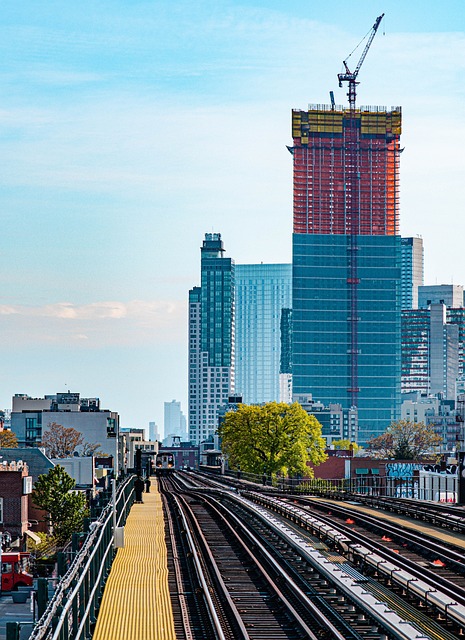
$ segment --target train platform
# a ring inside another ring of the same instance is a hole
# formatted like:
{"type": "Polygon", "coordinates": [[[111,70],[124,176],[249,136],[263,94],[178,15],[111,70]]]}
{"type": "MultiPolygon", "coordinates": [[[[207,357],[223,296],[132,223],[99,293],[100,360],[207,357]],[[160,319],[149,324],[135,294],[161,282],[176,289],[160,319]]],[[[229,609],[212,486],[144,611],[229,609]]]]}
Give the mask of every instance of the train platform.
{"type": "Polygon", "coordinates": [[[383,520],[392,524],[412,530],[429,536],[437,539],[441,542],[457,546],[465,549],[465,535],[457,532],[448,530],[437,525],[427,523],[420,520],[416,520],[410,517],[399,514],[394,514],[390,512],[357,503],[356,500],[344,502],[312,496],[306,496],[309,500],[329,503],[349,505],[352,510],[369,515],[374,516],[378,519],[383,520]]]}
{"type": "Polygon", "coordinates": [[[176,640],[168,582],[167,555],[162,504],[156,478],[151,478],[151,492],[143,494],[143,504],[133,504],[127,520],[124,533],[125,543],[124,548],[118,549],[106,584],[93,638],[95,640],[176,640]]]}

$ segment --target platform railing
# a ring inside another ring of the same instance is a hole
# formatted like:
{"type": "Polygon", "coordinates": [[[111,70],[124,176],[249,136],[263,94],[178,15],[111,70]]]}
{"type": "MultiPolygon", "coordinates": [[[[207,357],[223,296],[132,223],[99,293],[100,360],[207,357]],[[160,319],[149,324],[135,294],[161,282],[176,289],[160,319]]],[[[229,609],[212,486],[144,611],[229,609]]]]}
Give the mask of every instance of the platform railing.
{"type": "MultiPolygon", "coordinates": [[[[101,600],[105,583],[115,555],[114,534],[114,513],[113,502],[109,501],[98,518],[90,524],[89,531],[82,540],[82,546],[75,556],[64,576],[62,577],[52,598],[32,630],[29,640],[83,640],[91,637],[101,600]]],[[[117,487],[115,504],[117,528],[124,526],[131,507],[134,501],[134,475],[121,481],[117,487]]]]}

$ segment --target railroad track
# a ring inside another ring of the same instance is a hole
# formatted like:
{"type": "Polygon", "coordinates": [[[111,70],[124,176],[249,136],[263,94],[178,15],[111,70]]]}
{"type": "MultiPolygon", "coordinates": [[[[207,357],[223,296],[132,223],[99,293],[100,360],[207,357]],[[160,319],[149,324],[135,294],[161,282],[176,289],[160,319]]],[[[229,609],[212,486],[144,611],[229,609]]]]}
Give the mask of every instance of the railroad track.
{"type": "MultiPolygon", "coordinates": [[[[248,636],[238,635],[237,629],[232,637],[269,638],[296,637],[300,638],[378,640],[389,638],[433,638],[439,640],[450,640],[458,637],[459,629],[450,623],[441,626],[406,602],[405,598],[373,579],[365,576],[347,561],[337,549],[332,550],[314,538],[310,546],[308,533],[303,537],[262,506],[253,505],[250,501],[231,492],[204,489],[192,490],[193,481],[191,477],[179,496],[179,488],[163,489],[174,494],[175,500],[189,516],[185,516],[188,526],[197,539],[199,529],[205,544],[209,547],[214,563],[230,593],[233,603],[243,620],[248,636]],[[276,622],[255,608],[265,602],[272,607],[273,616],[280,613],[276,622]],[[247,579],[263,581],[256,584],[254,597],[246,578],[237,578],[244,569],[247,579]],[[244,593],[240,588],[242,584],[247,585],[244,593]],[[254,600],[257,590],[260,596],[258,600],[254,600]],[[279,602],[279,613],[274,609],[279,602]],[[247,551],[248,559],[242,557],[247,551]]],[[[344,547],[343,535],[334,546],[344,547]]],[[[222,594],[218,597],[221,611],[222,594]]]]}

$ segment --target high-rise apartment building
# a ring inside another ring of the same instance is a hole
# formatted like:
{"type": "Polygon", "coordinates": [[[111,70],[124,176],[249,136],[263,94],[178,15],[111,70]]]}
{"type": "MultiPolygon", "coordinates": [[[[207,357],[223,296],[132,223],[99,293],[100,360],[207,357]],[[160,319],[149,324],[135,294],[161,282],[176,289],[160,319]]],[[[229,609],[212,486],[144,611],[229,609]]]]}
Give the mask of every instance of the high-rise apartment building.
{"type": "Polygon", "coordinates": [[[380,107],[352,108],[318,105],[305,111],[293,110],[292,115],[294,186],[293,268],[293,395],[295,399],[311,395],[313,399],[326,405],[337,403],[344,409],[358,408],[359,443],[383,432],[400,414],[400,287],[401,239],[399,235],[399,171],[401,120],[400,107],[389,111],[380,107]]]}
{"type": "Polygon", "coordinates": [[[219,408],[228,403],[228,398],[234,389],[235,333],[235,268],[234,261],[224,255],[224,246],[219,233],[205,234],[205,239],[201,248],[201,286],[193,288],[189,293],[189,438],[194,444],[198,444],[214,433],[217,429],[219,408]]]}
{"type": "Polygon", "coordinates": [[[280,402],[292,403],[292,308],[283,308],[281,312],[280,331],[281,354],[280,361],[280,402]]]}
{"type": "Polygon", "coordinates": [[[235,391],[241,395],[245,404],[256,404],[280,400],[281,323],[282,309],[291,307],[292,268],[291,264],[253,264],[235,266],[235,310],[236,314],[235,327],[236,331],[235,352],[235,391]]]}
{"type": "Polygon", "coordinates": [[[418,295],[419,287],[424,284],[424,260],[423,239],[419,237],[407,237],[401,239],[401,309],[414,309],[418,308],[418,295]]]}
{"type": "Polygon", "coordinates": [[[402,310],[402,393],[416,392],[427,394],[441,394],[443,398],[450,400],[456,400],[456,383],[464,374],[465,314],[465,307],[451,308],[442,303],[432,303],[425,308],[402,310]]]}

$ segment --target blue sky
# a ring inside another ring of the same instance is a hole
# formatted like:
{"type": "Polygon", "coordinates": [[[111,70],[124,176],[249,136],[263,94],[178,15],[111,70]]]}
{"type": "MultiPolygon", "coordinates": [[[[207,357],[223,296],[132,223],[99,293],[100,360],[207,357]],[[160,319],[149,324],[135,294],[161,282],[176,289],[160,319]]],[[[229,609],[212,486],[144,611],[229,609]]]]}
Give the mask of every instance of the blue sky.
{"type": "MultiPolygon", "coordinates": [[[[123,426],[146,426],[151,419],[163,424],[163,402],[178,398],[186,409],[187,291],[199,282],[199,249],[205,232],[221,231],[227,253],[239,263],[291,261],[291,158],[284,145],[290,144],[290,110],[328,101],[332,89],[339,104],[346,104],[345,90],[336,85],[342,62],[370,29],[377,15],[386,14],[359,75],[358,104],[403,105],[401,186],[401,234],[424,237],[426,283],[465,282],[464,239],[465,57],[465,6],[461,0],[443,2],[378,0],[266,2],[149,2],[125,1],[68,3],[64,2],[2,2],[0,26],[0,184],[2,230],[0,282],[0,344],[3,362],[0,378],[0,407],[9,408],[14,392],[40,396],[69,388],[86,396],[99,396],[105,408],[120,411],[123,426]]],[[[357,62],[361,48],[349,60],[357,62]]]]}

